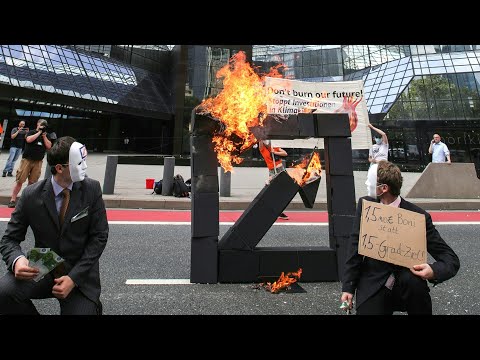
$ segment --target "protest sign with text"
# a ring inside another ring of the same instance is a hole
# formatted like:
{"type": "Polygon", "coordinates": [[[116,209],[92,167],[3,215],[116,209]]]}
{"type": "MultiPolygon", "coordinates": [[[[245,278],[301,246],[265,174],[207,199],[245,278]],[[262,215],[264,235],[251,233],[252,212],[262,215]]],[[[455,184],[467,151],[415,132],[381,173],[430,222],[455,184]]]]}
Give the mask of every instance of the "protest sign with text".
{"type": "Polygon", "coordinates": [[[426,263],[427,254],[426,247],[426,230],[425,215],[407,210],[369,201],[363,200],[358,249],[358,254],[409,268],[419,264],[426,263]]]}
{"type": "MultiPolygon", "coordinates": [[[[362,80],[334,82],[311,82],[288,79],[265,77],[265,89],[268,95],[267,113],[282,116],[296,115],[300,113],[348,113],[352,135],[352,149],[369,149],[371,145],[371,133],[368,127],[369,120],[362,80]]],[[[289,148],[299,147],[300,142],[305,145],[300,147],[313,148],[316,144],[319,148],[323,148],[323,139],[319,143],[317,139],[309,140],[276,140],[274,145],[289,148]]]]}

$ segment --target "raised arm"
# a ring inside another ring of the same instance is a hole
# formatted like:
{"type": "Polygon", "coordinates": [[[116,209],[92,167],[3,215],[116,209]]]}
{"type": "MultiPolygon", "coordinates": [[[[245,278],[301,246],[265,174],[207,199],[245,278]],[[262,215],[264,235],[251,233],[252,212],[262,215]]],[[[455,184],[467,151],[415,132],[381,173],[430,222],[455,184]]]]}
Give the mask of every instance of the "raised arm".
{"type": "Polygon", "coordinates": [[[273,148],[273,154],[279,156],[283,156],[283,157],[288,155],[286,151],[284,149],[280,148],[273,148]]]}
{"type": "Polygon", "coordinates": [[[371,124],[369,122],[368,127],[371,129],[375,131],[381,135],[382,136],[382,140],[384,144],[388,144],[388,138],[385,132],[375,127],[371,124]]]}

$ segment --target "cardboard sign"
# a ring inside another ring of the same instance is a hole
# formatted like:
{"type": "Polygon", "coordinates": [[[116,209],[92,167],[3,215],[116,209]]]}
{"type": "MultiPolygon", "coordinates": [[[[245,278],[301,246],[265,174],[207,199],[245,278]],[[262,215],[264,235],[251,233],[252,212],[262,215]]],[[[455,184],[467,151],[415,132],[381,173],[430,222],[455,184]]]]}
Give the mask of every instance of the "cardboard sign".
{"type": "Polygon", "coordinates": [[[425,216],[418,213],[374,202],[363,200],[358,249],[358,254],[379,260],[410,268],[414,265],[425,263],[427,258],[426,243],[426,229],[425,216]]]}

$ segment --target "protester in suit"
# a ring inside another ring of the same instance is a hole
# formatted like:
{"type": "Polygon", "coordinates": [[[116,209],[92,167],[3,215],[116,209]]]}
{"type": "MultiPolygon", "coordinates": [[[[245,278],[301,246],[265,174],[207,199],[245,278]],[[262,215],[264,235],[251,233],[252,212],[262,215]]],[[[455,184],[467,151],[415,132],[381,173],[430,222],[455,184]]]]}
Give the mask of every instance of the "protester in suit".
{"type": "Polygon", "coordinates": [[[56,297],[59,301],[62,314],[101,314],[99,260],[106,245],[109,231],[105,207],[99,182],[86,177],[86,147],[70,137],[62,137],[57,140],[46,156],[53,176],[29,186],[25,189],[12,215],[0,243],[0,251],[9,271],[0,280],[0,314],[39,314],[30,299],[34,298],[56,297]],[[29,262],[20,246],[25,237],[28,227],[32,229],[35,240],[35,247],[50,248],[65,259],[63,271],[57,268],[38,282],[31,280],[37,275],[38,270],[29,266],[29,262]],[[64,198],[69,199],[67,210],[63,212],[64,198]]]}
{"type": "Polygon", "coordinates": [[[442,238],[434,226],[430,215],[422,209],[399,196],[403,180],[400,170],[396,165],[386,161],[382,161],[378,163],[377,180],[377,199],[370,197],[364,197],[359,199],[357,210],[349,245],[342,283],[342,291],[341,302],[347,302],[352,309],[352,301],[356,290],[356,307],[358,315],[390,315],[395,311],[406,311],[410,314],[432,314],[432,304],[427,280],[435,285],[455,276],[460,266],[459,259],[455,253],[442,238]],[[436,261],[430,264],[426,263],[415,265],[410,269],[364,256],[358,254],[359,233],[362,207],[362,203],[364,199],[424,214],[426,219],[426,231],[427,251],[436,261]]]}

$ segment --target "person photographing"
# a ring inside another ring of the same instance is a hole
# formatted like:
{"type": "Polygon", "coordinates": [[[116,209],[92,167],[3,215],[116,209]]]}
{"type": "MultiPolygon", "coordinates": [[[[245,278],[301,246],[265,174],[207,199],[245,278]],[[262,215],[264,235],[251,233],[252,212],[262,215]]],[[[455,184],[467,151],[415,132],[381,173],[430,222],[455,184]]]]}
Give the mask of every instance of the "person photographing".
{"type": "Polygon", "coordinates": [[[11,132],[11,144],[9,152],[9,156],[6,163],[5,168],[4,166],[2,177],[7,177],[5,176],[13,177],[13,171],[16,161],[22,153],[24,147],[26,134],[28,133],[29,129],[25,127],[25,121],[21,120],[19,123],[18,127],[14,127],[11,132]]]}
{"type": "Polygon", "coordinates": [[[25,147],[19,168],[16,173],[16,179],[14,187],[13,187],[11,199],[8,205],[9,208],[13,208],[16,206],[17,196],[21,189],[24,182],[28,179],[28,185],[30,185],[37,182],[41,174],[43,159],[47,150],[49,150],[52,146],[51,136],[47,133],[46,129],[49,123],[44,119],[38,119],[36,129],[31,130],[27,133],[25,141],[25,147]]]}

